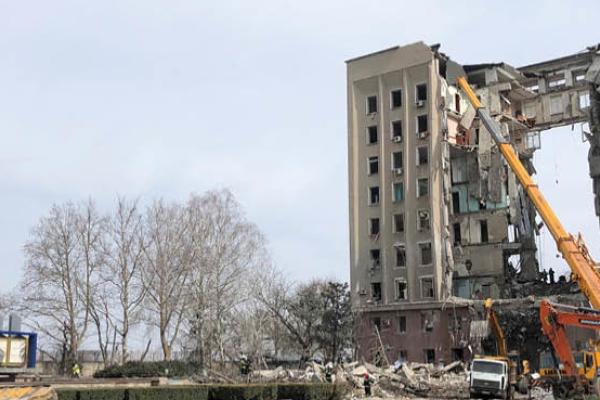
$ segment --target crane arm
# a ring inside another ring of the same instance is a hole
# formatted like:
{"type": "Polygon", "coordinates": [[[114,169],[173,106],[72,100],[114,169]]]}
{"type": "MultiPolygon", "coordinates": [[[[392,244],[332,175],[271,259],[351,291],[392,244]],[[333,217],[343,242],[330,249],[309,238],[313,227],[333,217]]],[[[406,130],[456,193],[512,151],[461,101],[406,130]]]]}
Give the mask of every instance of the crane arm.
{"type": "Polygon", "coordinates": [[[458,84],[465,93],[481,121],[496,143],[500,151],[519,181],[555,240],[559,251],[573,272],[574,277],[577,281],[581,290],[595,309],[600,309],[600,274],[585,245],[581,240],[577,240],[570,234],[566,230],[519,159],[512,146],[502,135],[498,123],[491,117],[474,92],[464,77],[458,77],[458,84]]]}

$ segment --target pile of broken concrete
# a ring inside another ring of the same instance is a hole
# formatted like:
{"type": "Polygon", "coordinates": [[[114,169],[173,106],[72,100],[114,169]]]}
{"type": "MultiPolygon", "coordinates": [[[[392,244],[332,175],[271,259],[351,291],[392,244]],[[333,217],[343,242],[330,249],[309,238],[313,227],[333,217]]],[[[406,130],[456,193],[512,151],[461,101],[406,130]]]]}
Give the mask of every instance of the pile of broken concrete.
{"type": "MultiPolygon", "coordinates": [[[[411,398],[418,397],[441,398],[453,398],[468,397],[469,392],[466,367],[464,363],[458,361],[445,366],[436,366],[431,364],[413,363],[398,363],[384,369],[368,363],[360,364],[356,362],[336,366],[332,371],[330,380],[334,383],[345,384],[352,389],[352,397],[365,397],[364,387],[365,375],[369,378],[372,396],[386,398],[398,398],[402,397],[411,398]]],[[[253,371],[253,380],[280,382],[328,382],[326,367],[317,363],[311,363],[303,370],[292,370],[280,368],[272,370],[253,371]]]]}

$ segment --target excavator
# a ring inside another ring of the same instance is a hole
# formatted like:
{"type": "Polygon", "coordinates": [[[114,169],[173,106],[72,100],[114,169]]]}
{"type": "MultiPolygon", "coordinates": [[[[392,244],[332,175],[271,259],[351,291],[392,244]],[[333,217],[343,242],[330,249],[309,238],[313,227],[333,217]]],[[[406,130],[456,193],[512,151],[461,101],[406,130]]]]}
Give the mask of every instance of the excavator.
{"type": "MultiPolygon", "coordinates": [[[[556,242],[557,248],[571,269],[572,279],[576,281],[581,291],[589,301],[591,308],[576,308],[554,303],[546,299],[542,300],[540,306],[540,318],[543,332],[549,339],[559,360],[563,365],[565,373],[553,386],[555,397],[566,398],[591,390],[589,379],[579,373],[566,332],[566,326],[575,326],[580,328],[596,330],[600,329],[600,273],[585,244],[580,236],[576,237],[568,233],[521,162],[509,141],[503,136],[499,125],[490,115],[464,77],[459,77],[457,81],[458,85],[466,95],[483,125],[492,137],[502,155],[522,186],[556,242]]],[[[599,390],[596,378],[594,383],[596,392],[599,390]]]]}

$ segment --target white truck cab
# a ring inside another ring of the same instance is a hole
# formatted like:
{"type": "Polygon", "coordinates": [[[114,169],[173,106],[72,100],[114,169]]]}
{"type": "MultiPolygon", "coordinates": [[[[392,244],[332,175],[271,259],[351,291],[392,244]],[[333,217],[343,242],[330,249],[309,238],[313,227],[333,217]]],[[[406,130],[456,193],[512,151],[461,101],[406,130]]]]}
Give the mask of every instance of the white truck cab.
{"type": "Polygon", "coordinates": [[[470,398],[487,397],[492,396],[496,398],[509,399],[511,396],[511,385],[508,361],[501,358],[476,358],[471,363],[469,379],[470,393],[470,398]]]}

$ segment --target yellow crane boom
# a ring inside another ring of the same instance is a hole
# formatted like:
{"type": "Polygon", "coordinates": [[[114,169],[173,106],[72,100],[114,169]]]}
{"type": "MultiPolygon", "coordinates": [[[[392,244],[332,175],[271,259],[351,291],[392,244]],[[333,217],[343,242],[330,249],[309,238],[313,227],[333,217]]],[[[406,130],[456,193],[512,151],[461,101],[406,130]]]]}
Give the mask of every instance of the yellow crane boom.
{"type": "Polygon", "coordinates": [[[531,177],[519,159],[512,146],[507,139],[503,137],[498,123],[491,117],[474,92],[464,77],[458,77],[458,84],[467,96],[471,104],[476,110],[478,116],[487,130],[491,135],[505,159],[526,192],[539,214],[551,233],[557,245],[559,251],[569,266],[582,291],[595,309],[600,309],[600,276],[585,244],[580,240],[575,239],[572,235],[567,232],[531,177]]]}

